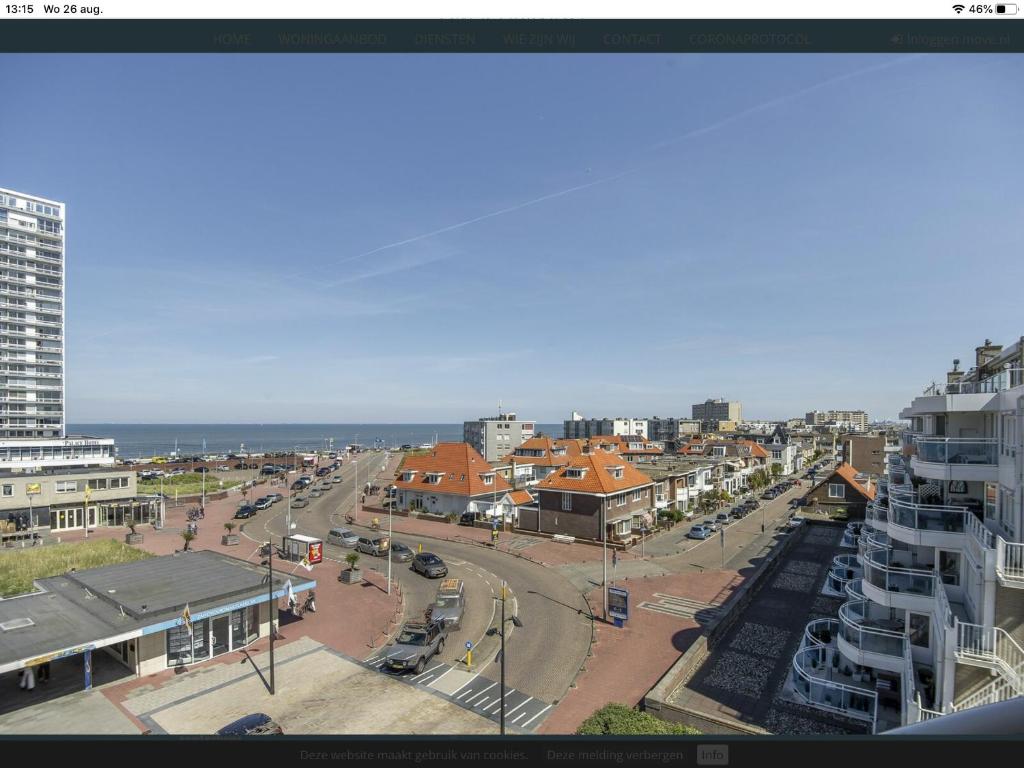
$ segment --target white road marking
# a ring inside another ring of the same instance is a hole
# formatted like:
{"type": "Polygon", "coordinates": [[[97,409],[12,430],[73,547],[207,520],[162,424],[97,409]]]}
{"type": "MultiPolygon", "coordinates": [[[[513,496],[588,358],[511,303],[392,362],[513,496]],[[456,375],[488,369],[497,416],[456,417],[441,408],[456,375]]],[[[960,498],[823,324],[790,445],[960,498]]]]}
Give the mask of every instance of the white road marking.
{"type": "Polygon", "coordinates": [[[544,709],[539,712],[527,721],[522,724],[522,727],[526,727],[532,722],[549,709],[550,709],[552,705],[548,704],[544,709]]]}
{"type": "MultiPolygon", "coordinates": [[[[524,706],[534,699],[528,696],[525,700],[510,711],[511,712],[506,713],[506,718],[516,711],[524,706]]],[[[521,717],[527,713],[520,713],[519,717],[521,717]]]]}
{"type": "Polygon", "coordinates": [[[465,684],[454,692],[453,695],[466,691],[467,687],[471,685],[476,678],[479,677],[479,673],[472,676],[465,684]]]}
{"type": "Polygon", "coordinates": [[[443,666],[443,664],[438,664],[433,667],[409,679],[414,681],[418,680],[418,679],[430,674],[435,670],[443,666]]]}
{"type": "Polygon", "coordinates": [[[481,691],[472,696],[466,700],[466,703],[470,703],[475,699],[477,699],[485,694],[498,685],[498,683],[494,683],[482,691],[481,691]]]}
{"type": "MultiPolygon", "coordinates": [[[[511,720],[508,720],[508,712],[506,715],[506,720],[514,725],[520,719],[525,716],[529,712],[524,711],[511,720]]],[[[524,702],[524,704],[526,703],[528,702],[524,702]]]]}
{"type": "Polygon", "coordinates": [[[431,682],[431,687],[438,682],[455,668],[450,666],[448,669],[431,682]]]}

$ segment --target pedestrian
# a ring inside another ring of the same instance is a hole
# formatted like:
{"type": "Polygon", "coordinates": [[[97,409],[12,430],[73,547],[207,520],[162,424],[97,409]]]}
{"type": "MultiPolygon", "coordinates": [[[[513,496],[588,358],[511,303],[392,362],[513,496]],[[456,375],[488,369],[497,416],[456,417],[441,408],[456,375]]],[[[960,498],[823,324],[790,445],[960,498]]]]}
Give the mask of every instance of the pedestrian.
{"type": "Polygon", "coordinates": [[[50,662],[49,661],[42,663],[39,667],[39,671],[38,678],[39,682],[47,682],[50,678],[50,662]]]}
{"type": "Polygon", "coordinates": [[[35,686],[35,675],[33,667],[26,667],[23,671],[22,679],[20,683],[21,688],[27,691],[33,690],[35,686]]]}

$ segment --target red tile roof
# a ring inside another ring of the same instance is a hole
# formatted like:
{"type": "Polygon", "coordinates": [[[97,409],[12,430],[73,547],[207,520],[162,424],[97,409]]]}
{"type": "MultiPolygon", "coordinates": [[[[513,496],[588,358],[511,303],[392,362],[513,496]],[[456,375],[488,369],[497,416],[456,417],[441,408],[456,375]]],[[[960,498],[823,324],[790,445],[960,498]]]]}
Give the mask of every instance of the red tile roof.
{"type": "Polygon", "coordinates": [[[847,463],[843,463],[838,466],[823,480],[815,486],[815,489],[820,488],[831,480],[837,475],[859,492],[868,500],[874,500],[876,494],[875,489],[870,487],[866,488],[856,480],[857,470],[851,465],[847,463]]]}
{"type": "Polygon", "coordinates": [[[534,437],[526,441],[513,452],[503,459],[501,463],[510,464],[513,459],[517,463],[539,466],[561,466],[567,463],[573,455],[578,455],[581,451],[577,441],[571,440],[567,441],[563,440],[557,441],[549,437],[534,437]],[[520,450],[544,450],[544,456],[521,456],[516,454],[520,450]],[[554,454],[554,450],[565,448],[565,454],[560,456],[554,454]]]}
{"type": "Polygon", "coordinates": [[[395,483],[398,488],[410,490],[468,496],[506,492],[513,488],[508,481],[496,473],[493,467],[474,449],[466,443],[438,443],[430,453],[406,456],[395,483]],[[440,473],[442,477],[438,483],[430,483],[427,479],[427,473],[440,473]],[[495,474],[492,484],[484,484],[483,474],[495,474]],[[405,472],[416,471],[410,481],[402,480],[405,472]]]}
{"type": "Polygon", "coordinates": [[[754,457],[765,458],[769,458],[769,453],[762,445],[750,440],[738,440],[737,444],[749,447],[751,450],[751,455],[754,457]]]}
{"type": "Polygon", "coordinates": [[[600,494],[609,494],[651,484],[652,480],[618,455],[610,452],[599,450],[574,457],[569,463],[537,484],[536,489],[571,491],[600,494]],[[584,469],[582,478],[566,477],[568,469],[584,469]],[[622,479],[615,479],[610,469],[615,467],[622,467],[622,479]]]}
{"type": "Polygon", "coordinates": [[[514,491],[509,494],[511,501],[516,505],[530,504],[533,503],[533,497],[527,490],[519,490],[518,491],[514,491]]]}

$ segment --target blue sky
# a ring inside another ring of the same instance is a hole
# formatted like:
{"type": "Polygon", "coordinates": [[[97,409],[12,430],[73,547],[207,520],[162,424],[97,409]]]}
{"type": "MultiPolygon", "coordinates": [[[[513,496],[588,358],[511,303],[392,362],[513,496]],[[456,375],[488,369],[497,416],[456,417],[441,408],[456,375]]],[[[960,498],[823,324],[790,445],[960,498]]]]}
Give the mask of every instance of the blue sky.
{"type": "Polygon", "coordinates": [[[888,418],[985,338],[1010,344],[1021,332],[1023,61],[1013,56],[454,55],[4,56],[0,60],[7,80],[25,84],[0,132],[0,185],[68,203],[68,413],[70,422],[451,422],[506,409],[540,421],[561,421],[573,408],[589,416],[688,415],[690,403],[717,396],[741,400],[749,417],[784,418],[815,408],[862,408],[888,418]]]}

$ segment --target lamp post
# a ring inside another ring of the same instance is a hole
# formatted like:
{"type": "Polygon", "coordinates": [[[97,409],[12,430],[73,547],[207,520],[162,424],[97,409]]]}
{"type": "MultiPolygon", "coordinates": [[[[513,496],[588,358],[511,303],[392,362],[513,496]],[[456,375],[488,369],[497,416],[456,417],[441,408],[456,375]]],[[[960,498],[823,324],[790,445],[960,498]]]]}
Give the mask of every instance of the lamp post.
{"type": "Polygon", "coordinates": [[[602,579],[603,601],[603,619],[607,622],[608,612],[607,570],[607,532],[606,507],[608,500],[607,498],[602,500],[602,562],[603,572],[602,579]]]}
{"type": "Polygon", "coordinates": [[[507,621],[511,621],[515,627],[524,627],[522,621],[516,616],[506,619],[505,607],[507,587],[507,583],[503,579],[502,584],[501,598],[496,598],[501,600],[501,628],[493,627],[487,630],[486,635],[491,636],[498,635],[501,639],[501,647],[497,660],[500,660],[500,735],[505,736],[505,720],[506,698],[505,691],[506,687],[505,680],[505,640],[506,634],[505,625],[507,621]]]}
{"type": "Polygon", "coordinates": [[[388,560],[387,583],[387,594],[391,595],[392,565],[392,553],[391,549],[392,533],[392,513],[393,507],[390,503],[388,506],[388,520],[389,524],[388,533],[388,560]]]}
{"type": "Polygon", "coordinates": [[[271,695],[275,695],[275,673],[274,658],[275,620],[276,606],[273,594],[273,569],[272,560],[275,547],[272,540],[268,540],[267,547],[268,551],[268,555],[266,563],[268,567],[268,596],[269,628],[269,658],[270,670],[269,687],[271,695]]]}

